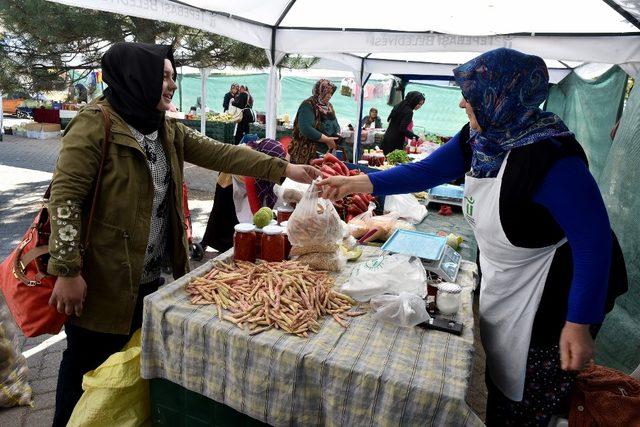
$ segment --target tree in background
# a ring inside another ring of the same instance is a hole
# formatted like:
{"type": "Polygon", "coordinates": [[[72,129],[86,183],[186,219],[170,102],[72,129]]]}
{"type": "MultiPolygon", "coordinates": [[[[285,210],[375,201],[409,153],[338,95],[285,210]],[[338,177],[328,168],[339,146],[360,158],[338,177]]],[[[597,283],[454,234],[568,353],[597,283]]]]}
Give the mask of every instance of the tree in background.
{"type": "MultiPolygon", "coordinates": [[[[251,67],[260,68],[268,66],[268,61],[264,50],[225,37],[178,25],[122,15],[71,7],[42,0],[3,0],[0,4],[0,89],[6,93],[21,90],[33,93],[52,90],[65,90],[94,70],[100,69],[100,59],[105,50],[114,43],[124,41],[170,44],[174,46],[177,66],[222,69],[228,66],[242,68],[251,67]],[[69,78],[69,72],[73,70],[82,71],[69,78]]],[[[301,68],[308,67],[315,60],[287,57],[282,66],[301,68]]]]}

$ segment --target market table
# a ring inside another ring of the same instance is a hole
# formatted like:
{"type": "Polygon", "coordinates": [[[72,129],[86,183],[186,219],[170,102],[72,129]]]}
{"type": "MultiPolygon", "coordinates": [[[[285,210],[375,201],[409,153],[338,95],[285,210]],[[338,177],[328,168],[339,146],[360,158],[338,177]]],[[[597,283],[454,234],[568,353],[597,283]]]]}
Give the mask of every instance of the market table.
{"type": "MultiPolygon", "coordinates": [[[[439,426],[482,425],[481,421],[466,404],[465,398],[472,370],[474,348],[472,294],[477,269],[474,263],[464,262],[457,281],[464,287],[458,318],[465,326],[462,336],[417,328],[406,329],[374,320],[370,314],[350,319],[346,331],[331,319],[323,319],[320,331],[306,339],[271,330],[254,336],[228,322],[219,320],[214,305],[192,306],[183,288],[191,277],[204,275],[216,260],[212,260],[185,276],[146,298],[142,338],[142,377],[149,379],[163,379],[169,381],[152,381],[152,416],[155,425],[177,425],[188,421],[201,425],[231,424],[219,411],[229,407],[246,415],[241,422],[265,422],[272,425],[432,425],[439,426]],[[163,396],[158,387],[168,390],[167,383],[173,388],[172,394],[163,396]]],[[[365,247],[362,261],[380,255],[380,248],[365,247]]],[[[345,282],[355,264],[351,263],[335,280],[339,284],[345,282]]],[[[218,258],[226,260],[232,253],[228,252],[218,258]]]]}
{"type": "Polygon", "coordinates": [[[39,123],[43,123],[60,124],[60,110],[56,109],[39,108],[35,108],[33,111],[33,117],[35,122],[39,123]]]}

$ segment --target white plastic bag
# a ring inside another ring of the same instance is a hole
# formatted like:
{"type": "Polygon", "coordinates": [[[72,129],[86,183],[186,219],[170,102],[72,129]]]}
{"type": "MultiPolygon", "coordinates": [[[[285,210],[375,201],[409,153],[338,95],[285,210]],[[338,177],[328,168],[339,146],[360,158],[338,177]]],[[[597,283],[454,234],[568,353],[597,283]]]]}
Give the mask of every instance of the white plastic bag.
{"type": "Polygon", "coordinates": [[[430,317],[426,309],[425,301],[420,297],[412,293],[400,292],[400,295],[380,295],[376,296],[371,299],[371,307],[374,312],[373,317],[378,320],[393,323],[403,327],[413,327],[428,320],[430,317]]]}
{"type": "Polygon", "coordinates": [[[398,294],[402,292],[407,292],[422,297],[426,296],[426,272],[420,259],[401,254],[384,254],[374,259],[359,263],[353,270],[348,282],[341,287],[341,291],[358,301],[365,302],[375,295],[386,294],[398,294]]]}
{"type": "Polygon", "coordinates": [[[396,195],[386,196],[385,200],[384,211],[387,212],[392,212],[398,214],[400,218],[405,220],[413,224],[418,224],[428,215],[427,208],[419,203],[415,196],[411,194],[402,194],[396,195]]]}
{"type": "Polygon", "coordinates": [[[278,198],[278,203],[281,204],[287,203],[290,204],[295,203],[299,203],[303,197],[305,193],[309,188],[309,184],[299,183],[288,178],[280,185],[274,185],[274,192],[278,198]]]}
{"type": "Polygon", "coordinates": [[[318,197],[318,190],[316,184],[312,183],[288,220],[287,233],[292,246],[291,255],[296,256],[299,261],[308,264],[311,268],[328,271],[340,271],[346,264],[346,260],[340,251],[339,246],[343,239],[343,224],[332,203],[328,200],[318,197]]]}

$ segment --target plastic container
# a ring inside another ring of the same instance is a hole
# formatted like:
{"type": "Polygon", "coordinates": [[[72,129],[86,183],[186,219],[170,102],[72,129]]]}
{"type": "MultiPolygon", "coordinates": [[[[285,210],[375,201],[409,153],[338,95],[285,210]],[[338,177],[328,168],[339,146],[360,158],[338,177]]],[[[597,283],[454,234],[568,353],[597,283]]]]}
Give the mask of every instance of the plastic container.
{"type": "Polygon", "coordinates": [[[261,260],[268,262],[280,262],[284,260],[285,256],[285,238],[282,227],[278,226],[270,226],[263,227],[262,244],[262,249],[261,260]]]}
{"type": "Polygon", "coordinates": [[[251,262],[255,263],[256,259],[256,241],[257,239],[254,225],[246,223],[239,223],[234,228],[234,260],[251,262]]]}
{"type": "Polygon", "coordinates": [[[436,305],[440,313],[447,315],[451,315],[456,314],[460,305],[462,287],[454,283],[444,282],[439,284],[436,299],[436,305]]]}

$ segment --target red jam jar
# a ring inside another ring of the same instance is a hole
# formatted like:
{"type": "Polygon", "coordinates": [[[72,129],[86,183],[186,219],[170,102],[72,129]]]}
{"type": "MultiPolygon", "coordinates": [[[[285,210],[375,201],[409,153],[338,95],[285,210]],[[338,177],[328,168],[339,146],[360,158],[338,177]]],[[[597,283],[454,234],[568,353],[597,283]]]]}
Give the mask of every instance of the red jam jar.
{"type": "Polygon", "coordinates": [[[278,208],[277,211],[277,222],[278,224],[282,224],[284,222],[288,221],[294,210],[294,209],[291,205],[285,204],[285,205],[278,208]]]}
{"type": "Polygon", "coordinates": [[[262,249],[261,260],[268,262],[280,262],[284,260],[285,256],[285,238],[282,227],[278,226],[270,226],[263,227],[262,240],[262,249]]]}
{"type": "Polygon", "coordinates": [[[234,260],[239,261],[245,261],[255,263],[256,259],[256,241],[257,239],[254,225],[246,223],[239,223],[234,228],[234,260]]]}

